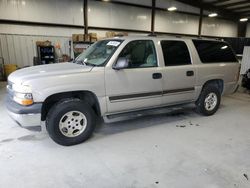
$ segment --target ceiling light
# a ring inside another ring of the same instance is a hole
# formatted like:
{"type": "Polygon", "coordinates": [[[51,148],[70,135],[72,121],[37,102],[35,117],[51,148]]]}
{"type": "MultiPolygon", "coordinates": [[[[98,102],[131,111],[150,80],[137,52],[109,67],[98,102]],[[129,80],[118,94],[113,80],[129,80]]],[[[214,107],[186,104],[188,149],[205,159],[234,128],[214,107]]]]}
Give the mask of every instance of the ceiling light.
{"type": "Polygon", "coordinates": [[[207,16],[211,17],[215,17],[219,15],[216,13],[211,13],[207,16]]]}
{"type": "Polygon", "coordinates": [[[243,22],[248,21],[248,18],[241,18],[240,21],[243,22]]]}
{"type": "Polygon", "coordinates": [[[173,11],[177,10],[177,8],[173,6],[171,7],[170,8],[169,6],[168,11],[173,11]]]}

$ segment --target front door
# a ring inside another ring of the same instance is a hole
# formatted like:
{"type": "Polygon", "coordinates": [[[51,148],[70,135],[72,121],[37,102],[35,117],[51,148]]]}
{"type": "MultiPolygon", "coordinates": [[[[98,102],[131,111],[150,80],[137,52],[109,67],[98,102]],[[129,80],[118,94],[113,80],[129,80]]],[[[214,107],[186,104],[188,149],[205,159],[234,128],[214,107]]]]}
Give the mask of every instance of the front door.
{"type": "Polygon", "coordinates": [[[129,62],[129,67],[125,69],[115,70],[111,68],[107,68],[105,71],[105,75],[107,103],[108,113],[118,112],[122,112],[152,107],[160,106],[162,103],[162,78],[161,69],[158,65],[154,43],[152,40],[136,40],[128,43],[120,53],[118,58],[120,57],[127,58],[129,62]]]}

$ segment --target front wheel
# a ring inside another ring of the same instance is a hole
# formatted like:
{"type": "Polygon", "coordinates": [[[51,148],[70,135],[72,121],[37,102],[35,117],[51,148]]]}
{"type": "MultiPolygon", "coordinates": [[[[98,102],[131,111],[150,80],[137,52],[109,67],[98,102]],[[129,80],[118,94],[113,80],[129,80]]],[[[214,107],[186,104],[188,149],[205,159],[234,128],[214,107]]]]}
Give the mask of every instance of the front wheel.
{"type": "Polygon", "coordinates": [[[94,130],[95,126],[95,115],[92,108],[88,104],[83,101],[75,99],[70,99],[59,102],[52,107],[49,111],[48,115],[46,119],[46,127],[50,137],[57,143],[61,145],[68,146],[78,144],[83,142],[89,138],[92,134],[94,130]]]}
{"type": "Polygon", "coordinates": [[[198,100],[196,102],[196,108],[198,112],[202,114],[207,116],[212,115],[218,110],[220,104],[221,98],[221,94],[218,88],[218,87],[212,85],[208,85],[204,87],[200,95],[198,100]]]}

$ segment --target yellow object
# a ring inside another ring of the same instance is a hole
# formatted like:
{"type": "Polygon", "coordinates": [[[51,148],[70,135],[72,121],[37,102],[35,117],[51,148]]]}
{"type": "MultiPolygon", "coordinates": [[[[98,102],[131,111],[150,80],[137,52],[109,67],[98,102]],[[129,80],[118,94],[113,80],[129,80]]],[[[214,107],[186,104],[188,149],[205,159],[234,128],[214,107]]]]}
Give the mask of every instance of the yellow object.
{"type": "Polygon", "coordinates": [[[13,72],[17,70],[17,65],[15,64],[4,64],[4,72],[7,79],[9,75],[13,72]]]}
{"type": "Polygon", "coordinates": [[[21,98],[14,97],[14,101],[15,101],[20,104],[26,106],[33,104],[33,99],[19,99],[21,98]]]}
{"type": "Polygon", "coordinates": [[[26,106],[29,105],[33,104],[33,100],[31,99],[23,99],[21,102],[21,104],[26,106]]]}

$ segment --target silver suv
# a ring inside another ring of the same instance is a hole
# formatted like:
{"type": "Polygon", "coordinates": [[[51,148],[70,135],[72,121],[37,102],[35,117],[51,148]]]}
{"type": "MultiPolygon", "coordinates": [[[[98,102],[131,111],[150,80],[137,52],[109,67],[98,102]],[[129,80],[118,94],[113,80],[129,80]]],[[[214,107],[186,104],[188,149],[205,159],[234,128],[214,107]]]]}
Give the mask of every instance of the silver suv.
{"type": "Polygon", "coordinates": [[[41,125],[41,122],[46,122],[46,128],[51,138],[60,145],[72,145],[80,143],[88,139],[94,130],[97,116],[105,117],[105,119],[135,113],[139,111],[189,103],[196,103],[197,111],[204,115],[211,115],[215,113],[220,105],[221,95],[233,93],[236,89],[239,76],[239,64],[229,45],[225,42],[213,40],[190,39],[163,37],[122,37],[97,41],[71,63],[65,63],[36,66],[19,70],[11,74],[8,79],[8,93],[6,104],[10,116],[23,127],[27,127],[41,125]]]}

